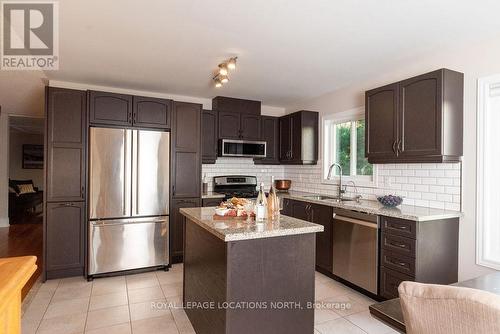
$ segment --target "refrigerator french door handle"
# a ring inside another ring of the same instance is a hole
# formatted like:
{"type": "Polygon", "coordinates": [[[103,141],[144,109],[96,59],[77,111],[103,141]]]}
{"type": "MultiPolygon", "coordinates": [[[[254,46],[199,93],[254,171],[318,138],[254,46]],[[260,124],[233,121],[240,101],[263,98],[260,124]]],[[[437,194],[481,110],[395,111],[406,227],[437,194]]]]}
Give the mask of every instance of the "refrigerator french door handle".
{"type": "Polygon", "coordinates": [[[123,187],[124,185],[124,190],[123,194],[124,200],[123,213],[125,217],[131,215],[131,191],[130,186],[131,182],[130,181],[132,177],[132,158],[131,154],[132,146],[132,139],[131,130],[125,130],[124,157],[124,173],[125,173],[124,177],[125,181],[123,187]]]}
{"type": "Polygon", "coordinates": [[[131,162],[132,174],[131,176],[132,180],[131,185],[132,183],[132,207],[131,216],[138,215],[139,211],[138,204],[139,199],[138,196],[138,181],[139,183],[138,177],[139,173],[138,168],[139,164],[138,163],[138,130],[130,130],[132,138],[132,151],[131,149],[132,155],[131,162]]]}

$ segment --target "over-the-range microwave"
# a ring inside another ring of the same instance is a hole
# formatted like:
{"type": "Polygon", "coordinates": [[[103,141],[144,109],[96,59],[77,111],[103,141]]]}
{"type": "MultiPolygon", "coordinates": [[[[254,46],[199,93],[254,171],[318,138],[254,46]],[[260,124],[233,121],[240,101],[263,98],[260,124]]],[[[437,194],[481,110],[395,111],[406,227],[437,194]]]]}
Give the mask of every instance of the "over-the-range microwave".
{"type": "Polygon", "coordinates": [[[243,157],[262,158],[266,158],[266,141],[249,141],[243,140],[223,139],[219,139],[219,146],[218,155],[222,157],[243,157]]]}

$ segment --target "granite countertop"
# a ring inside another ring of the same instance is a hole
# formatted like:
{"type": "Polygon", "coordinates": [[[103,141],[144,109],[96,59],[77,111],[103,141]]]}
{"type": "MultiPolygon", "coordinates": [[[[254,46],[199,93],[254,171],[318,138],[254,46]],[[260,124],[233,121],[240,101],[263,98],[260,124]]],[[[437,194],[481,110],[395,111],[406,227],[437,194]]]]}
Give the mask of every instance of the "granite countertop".
{"type": "Polygon", "coordinates": [[[308,198],[305,196],[323,195],[321,194],[310,193],[304,192],[290,191],[285,193],[280,193],[277,195],[286,198],[324,205],[328,205],[333,207],[362,212],[370,214],[387,216],[421,222],[430,221],[441,219],[458,218],[462,217],[462,213],[458,211],[454,211],[441,209],[437,209],[408,205],[401,205],[396,208],[389,208],[385,207],[377,201],[369,200],[361,200],[360,203],[355,201],[337,202],[333,200],[320,200],[308,198]]]}
{"type": "Polygon", "coordinates": [[[201,198],[204,199],[219,198],[223,198],[226,196],[223,194],[211,191],[209,191],[205,194],[202,194],[201,198]]]}
{"type": "Polygon", "coordinates": [[[246,220],[225,218],[219,219],[214,218],[214,207],[207,207],[205,208],[181,208],[179,212],[195,223],[220,239],[224,241],[235,241],[284,236],[321,232],[324,230],[323,226],[287,216],[281,215],[279,219],[275,221],[265,221],[261,224],[257,224],[252,220],[249,224],[246,220]]]}

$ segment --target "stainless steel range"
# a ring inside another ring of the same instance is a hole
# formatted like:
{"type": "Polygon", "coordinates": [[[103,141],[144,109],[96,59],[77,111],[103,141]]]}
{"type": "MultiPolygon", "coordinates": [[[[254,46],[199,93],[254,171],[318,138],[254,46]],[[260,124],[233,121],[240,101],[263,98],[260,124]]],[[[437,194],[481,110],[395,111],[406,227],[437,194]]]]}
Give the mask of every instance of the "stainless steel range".
{"type": "Polygon", "coordinates": [[[228,199],[232,197],[249,198],[256,198],[258,194],[256,189],[257,185],[257,179],[255,176],[233,175],[227,176],[218,176],[214,177],[214,192],[225,194],[225,199],[228,199]]]}

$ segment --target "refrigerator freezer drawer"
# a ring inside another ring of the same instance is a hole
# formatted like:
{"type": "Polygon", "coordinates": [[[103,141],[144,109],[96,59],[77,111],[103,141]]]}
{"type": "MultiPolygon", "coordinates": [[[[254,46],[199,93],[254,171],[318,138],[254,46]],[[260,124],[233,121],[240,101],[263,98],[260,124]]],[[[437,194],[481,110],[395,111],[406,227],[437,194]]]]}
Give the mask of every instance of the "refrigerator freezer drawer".
{"type": "Polygon", "coordinates": [[[168,229],[169,223],[168,216],[160,217],[102,221],[89,221],[89,275],[93,275],[112,272],[156,266],[168,265],[169,258],[168,249],[168,229]]]}

